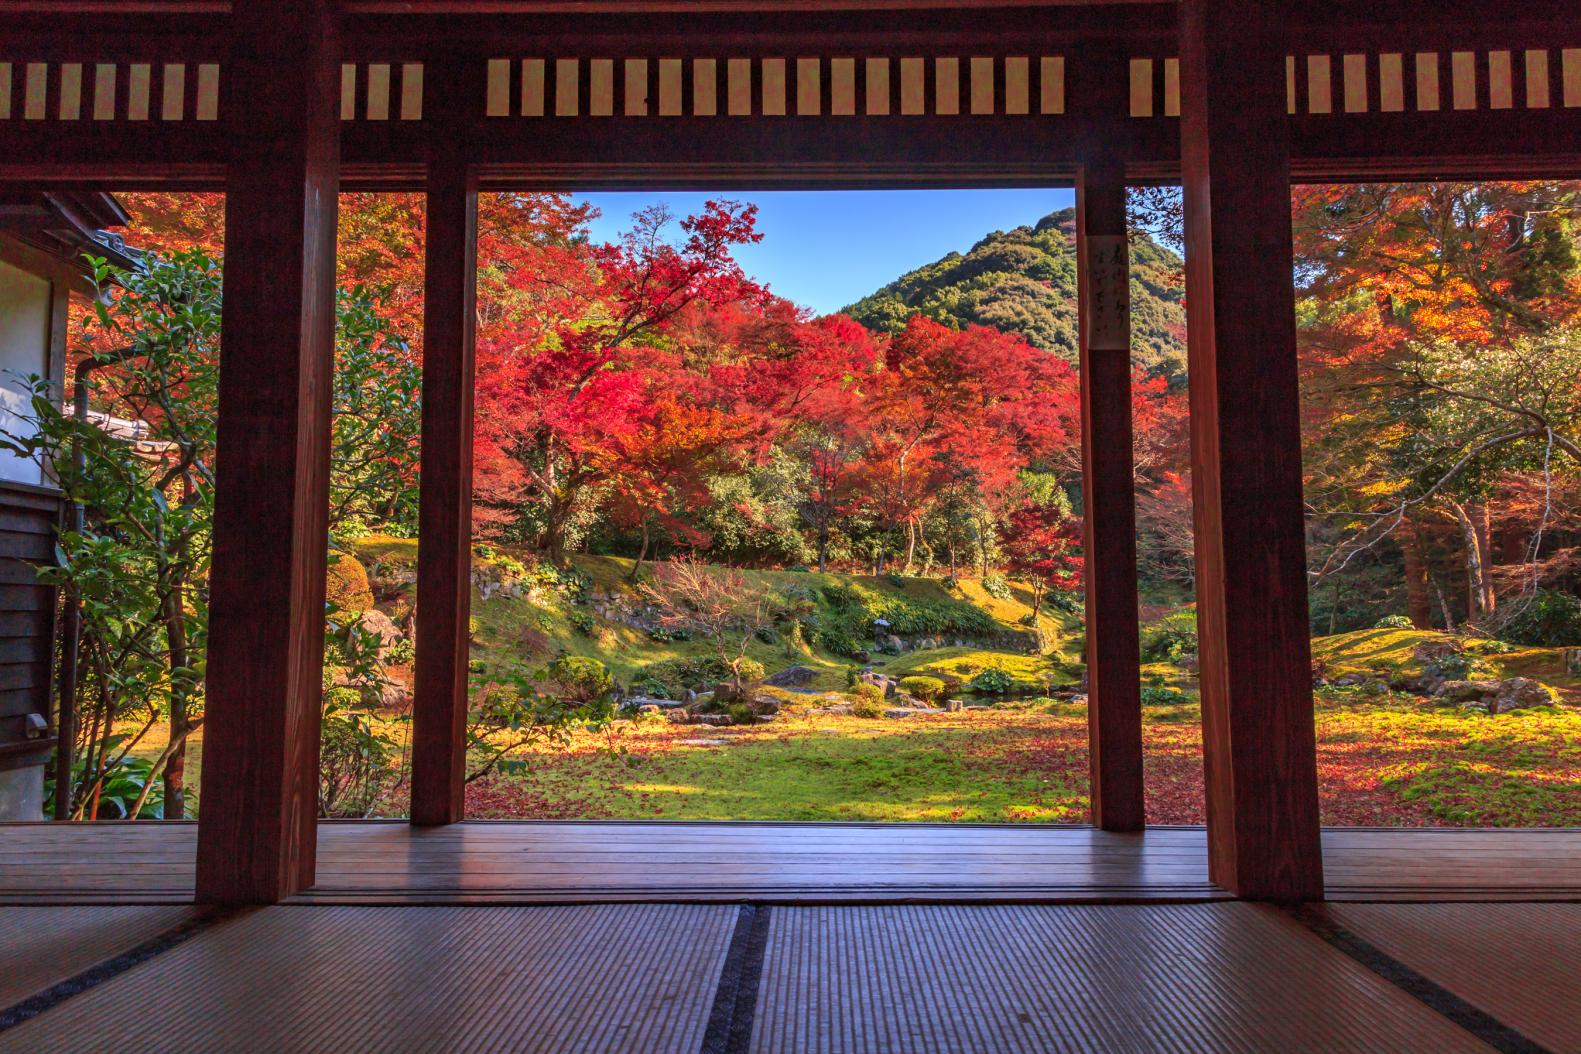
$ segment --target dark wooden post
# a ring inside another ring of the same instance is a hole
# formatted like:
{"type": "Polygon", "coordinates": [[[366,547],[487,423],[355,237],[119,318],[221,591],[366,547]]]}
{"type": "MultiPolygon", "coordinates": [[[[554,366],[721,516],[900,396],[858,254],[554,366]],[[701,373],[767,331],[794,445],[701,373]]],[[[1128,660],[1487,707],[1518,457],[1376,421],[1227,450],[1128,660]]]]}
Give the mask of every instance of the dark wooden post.
{"type": "MultiPolygon", "coordinates": [[[[461,150],[437,152],[429,166],[427,190],[421,474],[411,821],[415,824],[435,826],[463,819],[469,643],[476,245],[476,185],[461,150]]],[[[481,100],[481,86],[472,94],[462,90],[467,78],[446,81],[450,95],[481,100]]]]}
{"type": "Polygon", "coordinates": [[[225,279],[218,420],[218,454],[201,807],[197,867],[197,898],[206,903],[270,903],[312,884],[314,878],[327,529],[330,399],[334,328],[335,219],[338,178],[338,64],[333,21],[326,0],[249,0],[230,15],[234,42],[225,73],[224,107],[233,153],[227,175],[225,279]]]}
{"type": "Polygon", "coordinates": [[[1311,683],[1293,286],[1289,148],[1285,80],[1285,5],[1264,0],[1184,0],[1181,7],[1182,153],[1186,216],[1190,396],[1196,568],[1210,869],[1212,880],[1242,897],[1283,900],[1318,898],[1323,890],[1311,683]]]}
{"type": "Polygon", "coordinates": [[[1144,827],[1143,779],[1133,469],[1128,254],[1124,171],[1120,164],[1108,157],[1091,159],[1084,167],[1078,187],[1077,216],[1082,422],[1087,684],[1089,705],[1090,794],[1094,824],[1106,830],[1133,831],[1144,827]]]}

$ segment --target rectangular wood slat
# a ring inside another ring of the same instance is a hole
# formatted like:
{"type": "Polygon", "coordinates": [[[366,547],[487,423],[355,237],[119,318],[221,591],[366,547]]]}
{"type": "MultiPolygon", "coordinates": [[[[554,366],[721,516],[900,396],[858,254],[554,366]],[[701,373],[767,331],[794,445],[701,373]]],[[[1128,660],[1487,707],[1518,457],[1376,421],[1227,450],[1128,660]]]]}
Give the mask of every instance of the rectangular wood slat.
{"type": "MultiPolygon", "coordinates": [[[[549,899],[876,899],[1211,899],[1225,895],[1206,881],[1206,842],[1202,828],[1149,828],[1138,836],[1078,827],[877,824],[531,823],[477,821],[416,830],[401,822],[330,822],[319,825],[318,884],[302,898],[325,902],[531,902],[549,899]]],[[[1329,829],[1322,832],[1329,899],[1581,899],[1581,830],[1329,829]]],[[[0,902],[191,900],[195,824],[0,825],[0,902]],[[130,888],[121,876],[130,867],[147,879],[130,888]]]]}

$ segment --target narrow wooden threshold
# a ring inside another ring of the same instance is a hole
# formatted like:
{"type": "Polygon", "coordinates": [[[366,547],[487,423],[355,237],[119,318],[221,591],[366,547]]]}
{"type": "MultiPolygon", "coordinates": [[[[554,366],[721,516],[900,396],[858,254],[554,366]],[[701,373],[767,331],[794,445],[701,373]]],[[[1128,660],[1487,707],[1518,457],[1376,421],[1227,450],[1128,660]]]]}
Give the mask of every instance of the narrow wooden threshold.
{"type": "MultiPolygon", "coordinates": [[[[1074,826],[881,824],[478,821],[421,830],[393,821],[326,822],[320,826],[318,884],[294,899],[303,904],[527,904],[611,901],[747,902],[765,904],[1024,902],[1115,903],[1222,900],[1229,895],[1208,881],[1204,830],[1193,827],[1154,827],[1133,835],[1074,826]]],[[[1325,866],[1330,900],[1581,900],[1581,830],[1335,829],[1324,831],[1325,866]]],[[[89,825],[0,824],[0,903],[186,903],[192,899],[195,824],[114,823],[89,825]]]]}

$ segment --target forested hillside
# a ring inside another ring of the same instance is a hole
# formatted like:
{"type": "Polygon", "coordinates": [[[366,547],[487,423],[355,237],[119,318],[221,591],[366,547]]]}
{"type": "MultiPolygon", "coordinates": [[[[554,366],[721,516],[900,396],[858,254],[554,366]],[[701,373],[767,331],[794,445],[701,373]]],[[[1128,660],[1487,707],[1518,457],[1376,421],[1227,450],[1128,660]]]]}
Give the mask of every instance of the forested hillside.
{"type": "MultiPolygon", "coordinates": [[[[1077,354],[1075,211],[1068,208],[1049,214],[1033,225],[987,235],[963,255],[955,252],[903,276],[846,308],[844,312],[875,331],[897,333],[917,314],[959,329],[974,323],[1018,334],[1035,346],[1074,360],[1077,354]]],[[[1136,362],[1153,372],[1175,379],[1184,377],[1185,365],[1185,319],[1179,257],[1143,234],[1132,240],[1133,322],[1136,362]]]]}

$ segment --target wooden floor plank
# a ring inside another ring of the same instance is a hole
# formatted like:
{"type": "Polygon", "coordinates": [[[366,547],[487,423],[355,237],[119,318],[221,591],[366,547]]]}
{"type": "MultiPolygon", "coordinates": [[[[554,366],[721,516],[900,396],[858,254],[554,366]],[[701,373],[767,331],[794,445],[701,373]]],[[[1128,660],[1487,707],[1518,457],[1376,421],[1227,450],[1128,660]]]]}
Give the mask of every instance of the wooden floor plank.
{"type": "Polygon", "coordinates": [[[817,1052],[840,1054],[903,1050],[936,1052],[1161,1051],[1269,1052],[1486,1051],[1481,1042],[1331,948],[1283,912],[1243,903],[1157,906],[906,906],[774,909],[771,920],[751,1049],[758,1054],[817,1052]]]}
{"type": "MultiPolygon", "coordinates": [[[[1207,881],[1205,837],[1201,828],[1153,828],[1135,835],[1077,827],[1014,825],[563,822],[472,822],[434,829],[414,829],[402,822],[327,822],[320,827],[318,883],[303,899],[333,903],[376,902],[534,903],[582,899],[773,900],[1063,900],[1212,899],[1224,895],[1207,881]]],[[[1329,829],[1324,832],[1327,895],[1334,900],[1441,899],[1581,899],[1581,830],[1329,829]]],[[[196,826],[188,822],[90,825],[0,824],[0,903],[167,903],[191,900],[196,826]]]]}
{"type": "Polygon", "coordinates": [[[1551,1051],[1581,1051],[1581,904],[1346,904],[1329,907],[1330,918],[1366,941],[1551,1051]]]}
{"type": "Polygon", "coordinates": [[[694,1051],[699,1049],[737,912],[724,905],[583,905],[539,908],[332,908],[276,907],[219,923],[167,952],[0,1035],[0,1052],[102,1052],[127,1048],[129,1021],[145,1021],[153,1047],[161,1052],[358,1051],[694,1051]]]}

